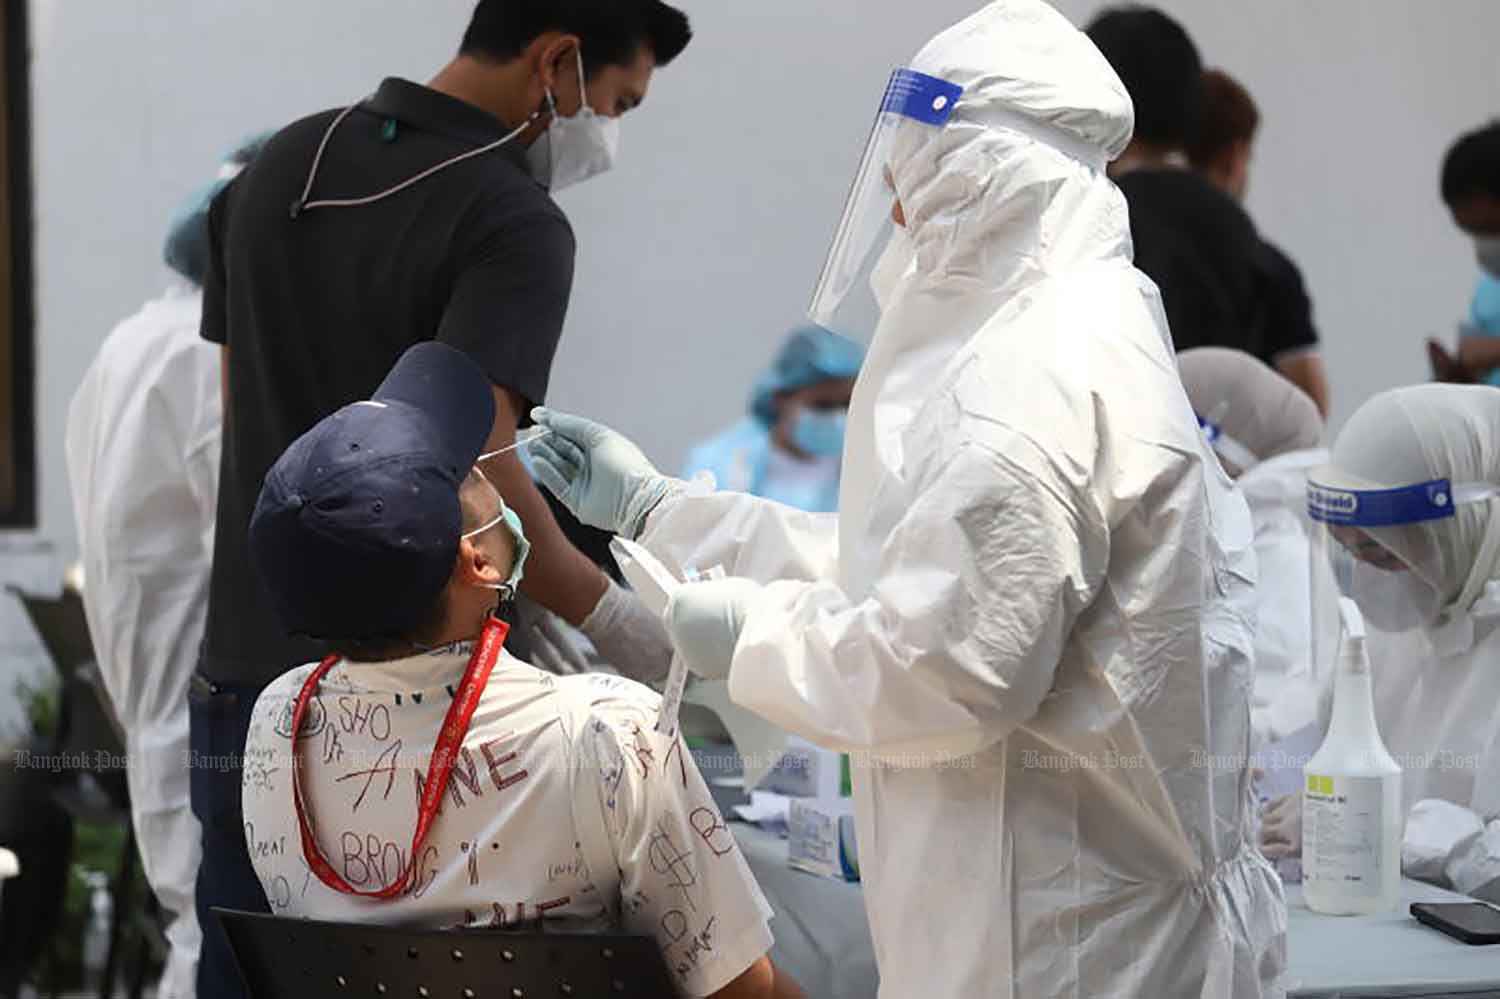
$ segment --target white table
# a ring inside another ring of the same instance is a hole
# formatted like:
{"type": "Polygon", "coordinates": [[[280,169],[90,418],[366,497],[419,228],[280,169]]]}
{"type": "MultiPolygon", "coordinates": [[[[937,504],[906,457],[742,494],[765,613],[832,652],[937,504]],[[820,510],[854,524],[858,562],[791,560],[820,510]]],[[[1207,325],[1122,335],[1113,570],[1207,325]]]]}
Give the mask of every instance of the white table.
{"type": "Polygon", "coordinates": [[[1404,900],[1396,911],[1377,916],[1332,917],[1315,914],[1304,905],[1299,885],[1287,890],[1289,969],[1287,981],[1290,996],[1300,999],[1371,997],[1500,997],[1500,945],[1469,946],[1417,922],[1407,911],[1411,902],[1463,902],[1471,900],[1409,879],[1403,883],[1404,900]]]}
{"type": "MultiPolygon", "coordinates": [[[[1406,898],[1396,912],[1371,917],[1328,917],[1307,910],[1297,885],[1288,889],[1289,967],[1286,982],[1292,999],[1365,999],[1369,997],[1409,997],[1413,999],[1500,997],[1500,945],[1476,947],[1463,944],[1415,921],[1407,912],[1410,902],[1468,901],[1460,896],[1409,880],[1404,885],[1406,898]]],[[[772,958],[799,980],[813,999],[874,999],[878,978],[859,885],[825,880],[787,867],[785,841],[754,827],[735,822],[732,827],[750,866],[776,913],[771,926],[776,941],[772,958]]]]}

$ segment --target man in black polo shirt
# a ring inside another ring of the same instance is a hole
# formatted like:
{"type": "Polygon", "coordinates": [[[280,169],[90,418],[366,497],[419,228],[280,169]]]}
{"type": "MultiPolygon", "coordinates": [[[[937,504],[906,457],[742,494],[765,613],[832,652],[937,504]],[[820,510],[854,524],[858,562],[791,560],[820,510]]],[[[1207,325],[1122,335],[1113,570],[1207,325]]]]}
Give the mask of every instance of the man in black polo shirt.
{"type": "MultiPolygon", "coordinates": [[[[654,69],[679,55],[691,37],[686,16],[657,0],[481,0],[455,60],[425,86],[392,77],[355,107],[318,114],[283,129],[212,207],[212,261],[205,284],[203,337],[224,347],[225,407],[223,458],[208,624],[192,698],[193,804],[205,834],[197,897],[205,928],[198,995],[216,998],[241,994],[226,943],[206,907],[265,908],[264,893],[297,892],[302,885],[259,885],[250,866],[240,808],[240,754],[258,690],[287,669],[321,657],[320,645],[284,634],[247,556],[247,528],[265,473],[290,443],[328,414],[369,395],[408,346],[428,338],[446,342],[472,356],[492,381],[497,413],[487,452],[513,443],[520,417],[544,399],[571,289],[575,241],[568,221],[547,192],[607,170],[615,154],[617,119],[643,101],[654,69]]],[[[525,588],[531,598],[586,631],[607,659],[641,679],[665,670],[671,649],[657,620],[567,541],[514,452],[485,461],[485,472],[525,523],[535,549],[525,588]]],[[[295,842],[266,847],[297,851],[295,842]]]]}
{"type": "Polygon", "coordinates": [[[1260,240],[1248,215],[1236,201],[1191,170],[1184,150],[1201,108],[1203,67],[1197,48],[1179,23],[1155,8],[1128,6],[1104,10],[1086,31],[1120,77],[1135,104],[1136,122],[1132,142],[1108,170],[1128,202],[1136,266],[1159,286],[1176,350],[1202,346],[1225,346],[1260,355],[1261,329],[1257,262],[1260,240]]]}
{"type": "MultiPolygon", "coordinates": [[[[1312,305],[1300,268],[1278,247],[1262,238],[1256,258],[1259,275],[1261,336],[1258,358],[1305,391],[1326,418],[1329,409],[1329,388],[1320,349],[1320,339],[1313,321],[1312,305]]],[[[1229,196],[1242,204],[1249,186],[1249,169],[1261,114],[1250,94],[1242,85],[1221,70],[1209,70],[1203,76],[1203,107],[1186,152],[1195,170],[1229,196]]]]}

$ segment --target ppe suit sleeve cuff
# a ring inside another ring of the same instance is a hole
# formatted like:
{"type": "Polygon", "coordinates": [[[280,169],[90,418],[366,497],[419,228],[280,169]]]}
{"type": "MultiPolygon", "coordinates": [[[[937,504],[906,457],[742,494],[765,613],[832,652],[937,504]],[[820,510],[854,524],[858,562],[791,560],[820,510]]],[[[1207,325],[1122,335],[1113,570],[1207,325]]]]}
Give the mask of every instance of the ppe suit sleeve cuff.
{"type": "Polygon", "coordinates": [[[1449,877],[1448,869],[1456,858],[1461,857],[1484,832],[1483,824],[1477,815],[1468,809],[1443,799],[1424,799],[1414,804],[1408,816],[1402,845],[1402,869],[1408,876],[1436,884],[1449,877]]]}
{"type": "Polygon", "coordinates": [[[1492,899],[1500,889],[1500,819],[1489,823],[1478,836],[1469,838],[1453,855],[1446,866],[1445,873],[1449,881],[1457,891],[1470,895],[1492,899]]]}
{"type": "Polygon", "coordinates": [[[660,481],[664,488],[660,497],[653,502],[640,517],[635,529],[630,536],[632,540],[639,541],[648,531],[654,518],[660,513],[668,512],[676,504],[686,497],[708,495],[714,491],[714,481],[711,475],[705,473],[686,481],[671,477],[663,477],[660,481]]]}

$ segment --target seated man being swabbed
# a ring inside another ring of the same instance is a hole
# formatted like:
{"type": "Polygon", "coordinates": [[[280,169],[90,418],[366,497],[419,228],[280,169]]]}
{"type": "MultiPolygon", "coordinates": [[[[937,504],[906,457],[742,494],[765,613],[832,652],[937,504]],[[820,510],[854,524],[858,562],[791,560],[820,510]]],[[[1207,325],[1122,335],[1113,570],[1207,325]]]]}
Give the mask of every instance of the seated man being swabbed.
{"type": "Polygon", "coordinates": [[[636,682],[605,674],[553,677],[505,653],[502,615],[521,578],[529,548],[520,521],[475,467],[493,419],[493,398],[482,372],[461,353],[434,341],[410,348],[370,400],[346,405],[292,444],[267,475],[251,525],[251,555],[288,630],[324,640],[332,654],[282,675],[258,698],[246,746],[243,799],[249,851],[274,913],[315,919],[428,927],[518,927],[543,921],[570,929],[646,933],[656,938],[683,995],[793,998],[803,993],[770,962],[769,908],[680,738],[654,732],[660,698],[636,682]]]}

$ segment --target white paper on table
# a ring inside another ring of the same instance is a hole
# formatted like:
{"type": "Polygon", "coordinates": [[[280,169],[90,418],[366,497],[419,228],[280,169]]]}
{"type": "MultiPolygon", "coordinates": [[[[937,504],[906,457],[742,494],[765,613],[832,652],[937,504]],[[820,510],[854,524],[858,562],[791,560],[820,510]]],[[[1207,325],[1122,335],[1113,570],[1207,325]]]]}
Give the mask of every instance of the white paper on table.
{"type": "Polygon", "coordinates": [[[857,881],[859,877],[856,837],[853,825],[853,805],[851,799],[813,799],[793,798],[789,803],[788,863],[791,867],[834,880],[857,881]]]}
{"type": "Polygon", "coordinates": [[[734,811],[738,817],[745,821],[785,835],[788,827],[789,818],[790,798],[774,792],[760,791],[752,791],[750,803],[734,806],[734,811]]]}

